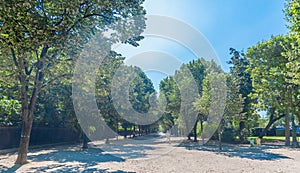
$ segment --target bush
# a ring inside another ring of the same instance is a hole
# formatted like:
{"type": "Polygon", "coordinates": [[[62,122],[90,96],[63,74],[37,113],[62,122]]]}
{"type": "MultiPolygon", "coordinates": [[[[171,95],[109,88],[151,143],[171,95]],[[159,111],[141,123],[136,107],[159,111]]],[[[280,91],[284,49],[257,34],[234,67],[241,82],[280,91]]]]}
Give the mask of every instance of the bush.
{"type": "Polygon", "coordinates": [[[9,99],[5,96],[1,99],[0,100],[0,126],[17,126],[21,124],[21,120],[20,116],[21,106],[20,102],[18,100],[10,99],[9,99]]]}
{"type": "Polygon", "coordinates": [[[222,140],[223,142],[232,143],[236,143],[237,141],[236,135],[237,137],[238,135],[238,134],[236,130],[232,128],[225,128],[222,134],[222,140]]]}

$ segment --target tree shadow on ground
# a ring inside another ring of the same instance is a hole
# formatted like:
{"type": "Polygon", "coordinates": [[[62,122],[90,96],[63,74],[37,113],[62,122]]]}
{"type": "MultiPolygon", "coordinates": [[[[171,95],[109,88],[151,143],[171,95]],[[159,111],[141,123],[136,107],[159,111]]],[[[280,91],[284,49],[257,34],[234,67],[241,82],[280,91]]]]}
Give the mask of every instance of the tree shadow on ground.
{"type": "Polygon", "coordinates": [[[145,157],[147,156],[147,151],[152,150],[154,150],[156,145],[164,143],[165,145],[167,141],[159,141],[164,138],[158,137],[139,136],[132,139],[128,139],[116,141],[112,141],[111,140],[109,144],[95,144],[96,147],[99,148],[103,149],[104,153],[112,154],[115,156],[125,159],[133,159],[145,157]]]}
{"type": "MultiPolygon", "coordinates": [[[[89,148],[85,150],[80,149],[80,146],[74,145],[67,147],[65,146],[59,147],[35,149],[29,152],[28,159],[32,162],[28,171],[35,172],[107,172],[112,171],[102,167],[101,168],[99,163],[108,162],[122,162],[128,159],[145,158],[149,155],[149,151],[157,149],[156,145],[161,144],[167,145],[160,148],[168,147],[169,145],[164,137],[152,137],[144,136],[140,137],[137,137],[133,139],[117,140],[110,141],[106,145],[103,141],[91,143],[89,144],[89,148]],[[38,163],[35,165],[33,164],[38,163]]],[[[2,170],[14,170],[11,168],[0,168],[2,170]]],[[[125,171],[120,170],[116,171],[116,173],[120,172],[121,173],[125,171]]],[[[154,153],[155,157],[158,153],[154,153]]],[[[14,168],[15,170],[19,168],[14,168]]]]}
{"type": "Polygon", "coordinates": [[[105,173],[136,173],[134,172],[129,172],[120,170],[114,171],[109,171],[108,169],[92,168],[91,168],[87,166],[80,166],[62,165],[52,165],[47,167],[30,168],[32,169],[28,171],[39,172],[66,172],[64,173],[73,172],[71,173],[75,172],[90,173],[90,172],[105,173]]]}
{"type": "Polygon", "coordinates": [[[10,168],[2,165],[0,165],[0,172],[11,173],[17,172],[15,171],[21,167],[22,166],[18,165],[14,165],[14,166],[10,168]]]}
{"type": "MultiPolygon", "coordinates": [[[[44,153],[39,150],[29,153],[28,160],[34,165],[27,169],[26,168],[26,172],[101,172],[99,173],[106,172],[121,173],[125,173],[126,171],[119,170],[115,171],[110,171],[105,168],[99,168],[98,164],[104,162],[122,162],[126,160],[110,154],[104,154],[102,149],[96,148],[91,148],[83,150],[76,148],[58,148],[46,153],[44,153]]],[[[0,172],[6,172],[11,173],[16,171],[23,166],[17,165],[12,166],[14,167],[9,168],[5,166],[0,165],[0,172]]]]}
{"type": "Polygon", "coordinates": [[[104,151],[104,153],[112,154],[113,155],[123,159],[132,159],[141,158],[146,156],[145,151],[153,149],[152,148],[152,147],[144,145],[140,145],[136,144],[137,145],[110,145],[102,147],[101,147],[104,151]]]}
{"type": "MultiPolygon", "coordinates": [[[[36,172],[43,172],[47,171],[56,172],[79,172],[77,171],[84,172],[107,172],[107,169],[100,169],[96,167],[98,163],[105,162],[121,162],[126,161],[123,159],[110,154],[102,154],[103,150],[96,148],[88,148],[90,149],[82,150],[69,150],[71,149],[65,150],[61,149],[54,152],[42,154],[31,156],[28,157],[28,159],[35,162],[49,161],[53,161],[56,163],[46,167],[34,167],[30,168],[36,172]],[[71,162],[72,163],[73,162],[73,164],[67,164],[71,162]],[[76,164],[74,164],[75,161],[76,164]]],[[[121,173],[125,171],[120,170],[116,171],[121,173]]]]}
{"type": "Polygon", "coordinates": [[[219,150],[218,145],[200,145],[196,143],[182,143],[177,147],[184,147],[189,150],[195,150],[212,152],[226,156],[231,157],[237,157],[249,159],[254,160],[265,160],[270,161],[284,159],[292,159],[288,157],[280,154],[276,154],[269,151],[267,150],[282,148],[282,146],[278,146],[266,145],[257,147],[253,147],[237,145],[232,145],[222,144],[222,150],[219,150]]]}

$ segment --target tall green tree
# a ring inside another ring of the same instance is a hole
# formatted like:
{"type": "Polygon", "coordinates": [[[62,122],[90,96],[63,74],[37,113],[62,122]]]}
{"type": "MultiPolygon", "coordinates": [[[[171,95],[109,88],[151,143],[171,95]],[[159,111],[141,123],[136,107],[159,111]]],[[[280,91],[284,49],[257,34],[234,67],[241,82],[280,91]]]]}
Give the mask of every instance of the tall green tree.
{"type": "Polygon", "coordinates": [[[234,81],[237,80],[232,76],[230,74],[226,74],[226,84],[227,88],[226,97],[226,105],[224,110],[224,114],[219,127],[219,133],[221,133],[222,134],[218,136],[222,138],[222,141],[229,142],[236,142],[236,137],[239,133],[239,120],[243,113],[244,102],[244,98],[243,98],[241,93],[239,93],[239,87],[238,82],[234,81]]]}
{"type": "MultiPolygon", "coordinates": [[[[155,90],[152,82],[140,68],[132,66],[126,66],[123,61],[125,58],[120,55],[112,52],[112,57],[108,58],[105,58],[101,65],[100,65],[96,80],[96,92],[97,104],[100,112],[106,123],[112,129],[117,133],[120,125],[126,129],[138,126],[139,131],[143,130],[149,132],[151,127],[155,127],[150,125],[141,125],[135,124],[130,120],[135,120],[135,118],[144,118],[145,120],[149,120],[155,118],[155,112],[150,112],[150,107],[154,106],[156,105],[150,105],[151,100],[157,101],[155,90]],[[146,114],[154,117],[137,117],[130,111],[135,111],[142,114],[146,114]],[[120,99],[124,98],[129,100],[129,104],[118,106],[119,103],[123,104],[125,102],[118,102],[121,100],[113,100],[116,99],[120,99]],[[116,98],[111,92],[121,92],[116,94],[122,97],[122,98],[116,98]],[[120,86],[126,89],[115,90],[111,88],[119,88],[120,86]],[[117,86],[112,86],[116,83],[112,80],[118,80],[117,86]],[[129,95],[125,94],[127,88],[129,92],[129,95]],[[125,84],[130,83],[129,85],[125,86],[125,84]],[[123,74],[119,74],[120,71],[123,74]]],[[[124,132],[125,136],[127,135],[127,132],[124,132]]]]}
{"type": "Polygon", "coordinates": [[[55,76],[50,71],[59,70],[60,66],[68,64],[74,61],[75,54],[81,49],[84,44],[88,42],[95,33],[102,33],[109,29],[116,31],[112,36],[110,43],[118,41],[137,45],[136,41],[142,39],[139,36],[144,27],[143,22],[143,18],[135,18],[136,15],[143,15],[145,12],[142,6],[143,0],[125,1],[121,0],[113,1],[83,1],[79,0],[69,1],[57,1],[53,0],[37,1],[13,1],[5,0],[0,2],[0,34],[1,50],[7,62],[14,65],[11,69],[2,70],[12,72],[20,88],[20,93],[22,124],[20,147],[16,164],[23,164],[27,163],[27,153],[35,106],[38,95],[44,86],[49,82],[59,80],[60,77],[64,77],[66,73],[55,76]],[[134,20],[123,20],[127,18],[131,18],[134,20]]]}
{"type": "Polygon", "coordinates": [[[181,101],[180,92],[178,87],[172,75],[171,77],[167,77],[162,80],[159,85],[160,96],[160,104],[163,104],[163,100],[161,99],[165,98],[166,100],[166,109],[160,121],[160,124],[164,131],[165,131],[171,127],[176,124],[180,110],[180,105],[181,101]],[[162,95],[165,97],[161,97],[162,95]]]}
{"type": "Polygon", "coordinates": [[[118,114],[116,110],[114,108],[110,91],[111,85],[114,75],[116,71],[123,63],[124,57],[118,54],[112,52],[111,56],[104,59],[104,60],[99,67],[99,69],[97,72],[96,83],[95,81],[96,87],[96,100],[98,107],[99,110],[105,121],[109,126],[112,129],[116,132],[117,132],[118,126],[119,121],[120,122],[121,118],[118,114]]]}
{"type": "Polygon", "coordinates": [[[210,107],[211,99],[210,92],[210,88],[209,77],[208,79],[207,75],[203,81],[201,94],[193,104],[195,108],[199,113],[199,114],[200,130],[202,139],[203,141],[205,137],[203,133],[204,123],[205,122],[206,122],[210,111],[210,107]]]}
{"type": "Polygon", "coordinates": [[[287,0],[285,11],[286,17],[290,31],[287,36],[272,36],[270,40],[261,42],[250,48],[247,52],[247,56],[250,62],[249,70],[251,73],[251,77],[253,81],[253,86],[254,90],[251,98],[257,99],[257,103],[254,104],[256,108],[263,110],[267,110],[269,115],[269,122],[260,137],[262,137],[268,128],[276,121],[285,116],[285,133],[286,139],[285,143],[288,147],[290,144],[290,120],[292,124],[293,146],[297,147],[298,143],[296,139],[295,115],[299,110],[299,97],[300,61],[299,57],[300,53],[299,45],[300,41],[299,33],[300,29],[299,24],[300,4],[300,0],[287,0]]]}
{"type": "MultiPolygon", "coordinates": [[[[197,141],[197,137],[198,133],[197,131],[199,122],[200,120],[200,127],[202,133],[204,127],[203,123],[207,120],[209,106],[208,101],[204,103],[204,98],[208,97],[208,93],[203,93],[204,88],[208,87],[208,83],[203,82],[206,76],[211,72],[222,73],[222,69],[213,61],[206,61],[202,58],[200,59],[194,60],[182,65],[175,73],[174,76],[168,77],[162,80],[160,84],[160,95],[164,95],[166,99],[167,103],[167,107],[163,117],[162,124],[167,130],[169,126],[177,125],[179,129],[179,133],[184,134],[192,132],[194,137],[194,141],[197,141]],[[195,95],[186,93],[182,96],[183,91],[189,91],[191,86],[194,86],[197,91],[193,91],[195,95]],[[186,98],[190,95],[195,96],[195,98],[189,98],[187,102],[186,98]],[[206,108],[200,105],[208,103],[207,104],[206,108]],[[195,101],[194,105],[190,103],[191,100],[195,101]],[[199,94],[199,98],[198,102],[196,98],[199,94]],[[185,100],[182,100],[182,97],[185,97],[185,100]],[[186,77],[190,75],[192,78],[186,77]],[[195,113],[197,116],[193,117],[195,113]],[[202,98],[202,94],[204,94],[202,98]]],[[[192,134],[188,135],[189,139],[192,134]]]]}
{"type": "MultiPolygon", "coordinates": [[[[203,88],[202,90],[203,81],[205,77],[205,67],[202,63],[206,61],[203,58],[199,59],[190,61],[187,65],[187,67],[190,71],[197,85],[198,89],[198,94],[201,96],[203,88]]],[[[200,127],[201,133],[203,130],[203,121],[206,119],[205,114],[201,113],[199,113],[194,126],[193,128],[194,142],[198,141],[197,140],[197,128],[200,121],[200,127]]]]}
{"type": "Polygon", "coordinates": [[[174,78],[177,84],[178,88],[180,92],[180,96],[181,100],[180,105],[180,112],[179,112],[177,121],[179,132],[181,135],[185,135],[190,139],[191,134],[190,134],[193,129],[194,128],[198,118],[198,113],[193,107],[193,103],[196,99],[199,94],[199,91],[197,82],[190,69],[188,64],[184,64],[174,73],[174,78]]]}
{"type": "Polygon", "coordinates": [[[291,119],[293,128],[293,146],[295,147],[299,147],[299,145],[296,140],[295,119],[295,115],[299,114],[298,115],[298,119],[299,123],[300,126],[300,114],[299,116],[300,108],[300,88],[299,90],[300,82],[300,23],[299,25],[300,19],[300,1],[298,0],[288,0],[286,4],[285,15],[286,13],[286,18],[288,22],[288,28],[290,29],[289,36],[289,45],[285,47],[285,52],[283,52],[283,56],[287,58],[290,61],[286,64],[287,70],[287,74],[286,74],[289,78],[289,82],[292,83],[291,88],[290,99],[291,107],[292,105],[291,111],[292,115],[291,119]]]}
{"type": "Polygon", "coordinates": [[[297,105],[293,105],[298,101],[293,102],[291,98],[299,93],[287,72],[288,70],[287,66],[290,61],[284,55],[285,50],[290,44],[286,36],[276,36],[267,41],[262,42],[250,48],[247,52],[247,56],[249,60],[250,64],[251,75],[253,82],[254,94],[253,92],[252,96],[258,99],[256,106],[264,110],[269,110],[271,114],[277,113],[279,118],[283,113],[285,117],[286,141],[286,145],[289,146],[290,144],[290,120],[291,108],[297,105]]]}
{"type": "MultiPolygon", "coordinates": [[[[213,61],[206,61],[203,59],[201,59],[204,69],[202,87],[201,85],[202,90],[199,96],[193,104],[195,109],[199,112],[199,116],[201,137],[204,144],[204,139],[210,138],[214,134],[213,130],[218,130],[219,134],[221,134],[221,128],[216,127],[220,121],[219,117],[222,117],[223,115],[223,110],[219,111],[222,115],[218,115],[218,108],[222,107],[221,103],[225,97],[221,99],[216,97],[218,92],[222,90],[222,88],[226,88],[225,80],[226,76],[220,66],[219,66],[213,61]],[[204,129],[204,122],[206,122],[206,129],[204,129]]],[[[219,94],[220,96],[225,93],[219,94]]]]}
{"type": "MultiPolygon", "coordinates": [[[[223,71],[220,66],[219,66],[213,61],[207,61],[202,58],[200,60],[199,58],[200,63],[194,63],[198,68],[200,72],[201,73],[195,74],[192,75],[197,77],[194,79],[196,80],[198,85],[199,85],[199,96],[194,103],[193,102],[195,108],[199,113],[198,118],[199,123],[200,121],[200,129],[201,133],[203,132],[204,124],[207,120],[210,111],[211,101],[210,90],[211,92],[210,79],[208,78],[213,77],[212,73],[217,74],[224,72],[223,71]]],[[[197,124],[196,122],[194,129],[194,140],[197,141],[196,134],[197,124]]],[[[204,139],[204,135],[202,133],[202,139],[204,139]]]]}
{"type": "Polygon", "coordinates": [[[243,110],[240,114],[239,119],[239,135],[241,142],[245,142],[245,136],[250,133],[249,132],[249,124],[252,115],[251,112],[251,105],[252,101],[249,95],[252,91],[252,86],[251,73],[247,71],[246,72],[247,67],[249,64],[248,60],[244,55],[244,54],[238,51],[233,48],[230,48],[230,55],[233,55],[228,63],[233,66],[231,68],[230,66],[230,71],[229,73],[233,81],[236,83],[238,92],[242,97],[244,100],[243,106],[243,110]]]}

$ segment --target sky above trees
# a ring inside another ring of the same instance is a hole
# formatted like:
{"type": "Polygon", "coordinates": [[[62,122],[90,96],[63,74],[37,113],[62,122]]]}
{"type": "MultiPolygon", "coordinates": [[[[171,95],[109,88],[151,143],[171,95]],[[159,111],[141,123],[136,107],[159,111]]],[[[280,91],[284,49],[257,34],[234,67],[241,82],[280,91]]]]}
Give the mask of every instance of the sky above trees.
{"type": "MultiPolygon", "coordinates": [[[[163,0],[146,0],[144,4],[147,14],[154,14],[172,17],[180,20],[192,26],[205,36],[218,54],[222,67],[225,71],[229,71],[229,66],[226,62],[230,60],[229,48],[232,47],[238,50],[242,50],[246,51],[250,47],[260,41],[269,39],[273,35],[282,35],[287,33],[286,23],[283,10],[285,5],[283,1],[264,0],[242,1],[238,0],[222,1],[213,0],[209,1],[205,0],[163,0]]],[[[168,40],[157,38],[145,38],[141,43],[139,47],[126,46],[116,49],[128,58],[145,51],[154,50],[164,51],[176,57],[185,63],[196,58],[194,55],[185,48],[178,44],[168,40]]],[[[167,75],[160,74],[153,72],[148,72],[148,76],[152,79],[156,89],[160,80],[167,75]]],[[[162,63],[166,63],[162,58],[162,63]]]]}

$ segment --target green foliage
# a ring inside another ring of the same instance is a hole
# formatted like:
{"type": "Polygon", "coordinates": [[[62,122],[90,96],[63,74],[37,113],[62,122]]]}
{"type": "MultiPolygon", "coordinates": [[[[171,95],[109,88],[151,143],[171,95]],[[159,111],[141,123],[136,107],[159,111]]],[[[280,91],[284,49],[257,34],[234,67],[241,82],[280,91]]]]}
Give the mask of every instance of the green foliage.
{"type": "MultiPolygon", "coordinates": [[[[141,6],[143,1],[138,0],[122,2],[124,1],[85,1],[75,0],[70,2],[66,1],[55,1],[51,0],[39,1],[29,1],[25,2],[21,1],[5,1],[7,0],[1,2],[1,6],[0,20],[1,24],[0,28],[1,38],[1,42],[16,47],[29,50],[36,50],[41,46],[46,45],[66,50],[71,49],[77,49],[91,38],[91,34],[99,31],[101,32],[107,30],[108,28],[120,30],[123,23],[120,19],[132,17],[139,15],[143,15],[145,12],[141,6]]],[[[121,40],[124,42],[128,39],[122,40],[122,36],[118,33],[116,33],[115,40],[121,40]]],[[[139,22],[139,28],[143,28],[142,22],[139,22]]],[[[132,23],[127,23],[128,28],[132,23]]],[[[133,40],[134,36],[130,39],[133,40]]]]}
{"type": "MultiPolygon", "coordinates": [[[[198,89],[198,91],[199,95],[202,91],[202,85],[204,77],[205,70],[207,72],[208,67],[205,67],[205,65],[207,65],[205,60],[202,57],[201,59],[193,60],[187,63],[187,66],[193,76],[194,80],[196,81],[198,89]]],[[[214,64],[212,63],[207,63],[210,64],[214,64]]],[[[214,65],[216,65],[215,63],[214,65]]]]}
{"type": "Polygon", "coordinates": [[[0,126],[16,126],[20,125],[20,117],[21,105],[19,101],[17,100],[12,99],[8,99],[7,96],[3,96],[0,100],[0,126]]]}
{"type": "MultiPolygon", "coordinates": [[[[261,109],[270,111],[270,123],[274,123],[274,115],[280,118],[282,114],[285,115],[285,128],[289,130],[290,122],[290,117],[294,131],[295,129],[295,124],[294,117],[295,113],[299,112],[299,83],[299,70],[298,66],[300,61],[299,56],[299,49],[292,34],[291,36],[273,36],[270,40],[259,43],[248,50],[247,54],[250,64],[249,71],[251,71],[254,91],[251,96],[257,99],[256,107],[261,109]]],[[[286,145],[289,145],[289,132],[286,130],[286,145]]],[[[297,143],[294,134],[293,145],[297,143]]]]}
{"type": "Polygon", "coordinates": [[[72,89],[70,83],[59,83],[50,88],[46,88],[41,92],[36,104],[35,114],[33,122],[35,126],[60,127],[67,127],[75,129],[73,130],[78,130],[78,123],[75,114],[71,97],[72,93],[72,89]]]}
{"type": "Polygon", "coordinates": [[[291,84],[289,76],[287,74],[287,65],[290,61],[285,57],[283,56],[284,48],[289,44],[287,41],[286,36],[276,36],[278,37],[273,37],[268,41],[263,42],[259,43],[248,50],[247,54],[250,64],[249,68],[253,82],[254,93],[252,95],[253,98],[257,98],[258,102],[257,101],[256,107],[266,110],[272,107],[276,107],[280,111],[284,111],[287,105],[287,85],[291,84]]]}
{"type": "Polygon", "coordinates": [[[1,67],[0,72],[3,72],[3,77],[8,76],[18,82],[22,92],[23,97],[22,104],[24,108],[35,104],[36,97],[42,88],[72,75],[72,66],[76,59],[77,55],[84,45],[90,41],[95,34],[101,35],[106,31],[111,30],[112,33],[106,43],[109,45],[116,42],[128,43],[137,46],[137,42],[143,38],[140,35],[145,26],[144,20],[143,16],[145,12],[142,6],[143,0],[127,1],[83,1],[75,0],[70,2],[64,1],[59,1],[48,0],[44,1],[1,1],[0,6],[0,36],[1,60],[4,64],[1,67]],[[33,96],[34,99],[29,98],[33,96]]]}
{"type": "MultiPolygon", "coordinates": [[[[105,121],[110,127],[116,131],[118,130],[118,126],[120,125],[124,128],[130,128],[134,126],[134,124],[130,123],[124,119],[123,113],[127,112],[116,112],[112,98],[111,90],[112,86],[112,81],[115,76],[116,71],[122,66],[122,74],[125,79],[121,79],[125,81],[130,77],[131,73],[128,73],[134,71],[137,76],[131,82],[129,90],[129,100],[131,104],[127,106],[130,106],[135,110],[140,113],[146,113],[149,111],[150,105],[149,101],[150,97],[156,97],[154,87],[152,82],[140,68],[136,67],[128,66],[124,66],[123,59],[125,58],[113,52],[109,57],[105,58],[102,64],[100,65],[96,80],[96,99],[99,110],[105,121]]],[[[124,92],[119,94],[124,95],[124,92]]],[[[146,127],[147,130],[151,127],[146,127]]],[[[125,116],[130,116],[129,114],[125,116]]]]}
{"type": "Polygon", "coordinates": [[[297,116],[300,125],[300,45],[300,0],[288,0],[285,11],[287,20],[289,22],[289,26],[290,32],[289,37],[287,37],[288,46],[284,46],[285,50],[282,54],[289,61],[286,65],[287,70],[286,73],[290,87],[289,96],[290,103],[289,104],[289,109],[291,113],[291,118],[293,130],[293,147],[300,147],[296,140],[295,115],[297,116]]]}
{"type": "MultiPolygon", "coordinates": [[[[173,77],[171,76],[172,77],[167,77],[163,79],[160,83],[159,87],[160,95],[162,95],[165,97],[167,104],[166,109],[161,120],[160,121],[163,128],[163,131],[165,131],[171,127],[175,124],[177,119],[178,119],[178,115],[180,111],[181,100],[180,93],[179,89],[173,77]]],[[[163,101],[161,100],[161,105],[163,101]]],[[[159,98],[162,99],[162,97],[159,98]]]]}
{"type": "MultiPolygon", "coordinates": [[[[61,79],[72,75],[72,68],[82,48],[97,34],[100,37],[104,37],[104,31],[110,31],[111,33],[103,44],[108,47],[117,42],[128,43],[137,46],[137,42],[144,37],[139,36],[145,27],[144,16],[145,12],[142,6],[143,0],[139,0],[125,1],[121,0],[111,1],[85,1],[79,0],[67,1],[45,0],[41,1],[31,0],[25,2],[18,0],[16,1],[4,0],[0,2],[0,46],[1,58],[6,63],[4,69],[1,64],[0,75],[4,71],[4,76],[11,75],[11,77],[18,85],[20,89],[19,97],[21,102],[22,109],[22,136],[30,136],[30,134],[37,98],[42,89],[53,83],[58,83],[61,79]]],[[[21,138],[20,150],[16,163],[22,164],[27,162],[27,148],[29,144],[29,138],[21,138]]]]}
{"type": "MultiPolygon", "coordinates": [[[[160,95],[164,95],[166,99],[167,103],[167,108],[160,123],[164,130],[169,128],[174,125],[177,125],[179,129],[179,134],[182,129],[189,130],[196,129],[193,133],[201,133],[207,120],[208,115],[211,110],[211,106],[212,102],[212,96],[214,98],[211,94],[212,90],[210,80],[219,81],[219,74],[223,73],[222,69],[213,61],[206,61],[202,58],[182,65],[180,69],[176,71],[174,76],[167,77],[161,81],[160,86],[160,95]],[[188,100],[193,100],[191,106],[188,101],[183,101],[181,97],[181,91],[189,90],[188,86],[191,86],[192,81],[186,78],[185,70],[189,70],[195,81],[198,88],[197,94],[199,98],[191,98],[188,100]],[[197,126],[199,120],[201,123],[200,130],[197,126]],[[199,115],[196,117],[191,117],[195,112],[199,115]],[[180,85],[175,82],[180,80],[180,85]],[[188,127],[192,124],[196,124],[192,127],[188,127]]],[[[216,129],[216,127],[212,126],[212,129],[216,129]]],[[[224,86],[225,85],[220,84],[219,86],[224,86]]],[[[206,129],[210,129],[207,126],[206,129]]]]}
{"type": "Polygon", "coordinates": [[[10,81],[0,80],[1,81],[0,86],[0,126],[19,126],[21,123],[20,114],[21,110],[21,106],[20,101],[16,99],[16,93],[17,87],[10,81]]]}
{"type": "Polygon", "coordinates": [[[286,14],[286,18],[289,23],[289,26],[288,26],[292,33],[300,33],[300,1],[298,0],[287,0],[285,11],[286,14]]]}
{"type": "Polygon", "coordinates": [[[155,94],[155,90],[152,82],[141,69],[137,68],[136,69],[138,76],[133,81],[129,92],[131,97],[130,100],[131,104],[132,102],[132,107],[136,110],[141,113],[145,113],[149,111],[150,105],[149,101],[151,94],[155,94]]]}
{"type": "Polygon", "coordinates": [[[222,141],[227,143],[231,143],[240,142],[237,140],[237,136],[239,136],[238,131],[236,129],[232,128],[224,127],[223,131],[222,132],[222,141]]]}
{"type": "Polygon", "coordinates": [[[116,71],[120,66],[122,64],[123,64],[124,57],[122,57],[118,54],[111,52],[111,54],[109,57],[105,58],[101,65],[99,66],[99,70],[97,71],[97,75],[95,84],[96,89],[95,91],[98,108],[105,121],[110,127],[116,131],[117,131],[117,127],[119,122],[121,121],[121,117],[118,114],[113,105],[112,98],[110,91],[112,80],[116,71]]]}
{"type": "Polygon", "coordinates": [[[243,116],[244,118],[243,108],[244,110],[244,100],[245,100],[242,95],[239,91],[240,91],[239,87],[239,83],[235,80],[238,80],[233,76],[229,74],[227,76],[227,98],[225,111],[224,116],[227,120],[225,121],[229,122],[228,127],[233,128],[237,128],[233,126],[235,123],[240,121],[243,116]]]}
{"type": "Polygon", "coordinates": [[[207,76],[203,81],[202,87],[203,91],[201,93],[201,97],[198,98],[194,103],[194,107],[198,110],[200,115],[202,119],[206,120],[209,113],[210,109],[209,111],[211,101],[210,90],[210,86],[209,79],[207,76]]]}

